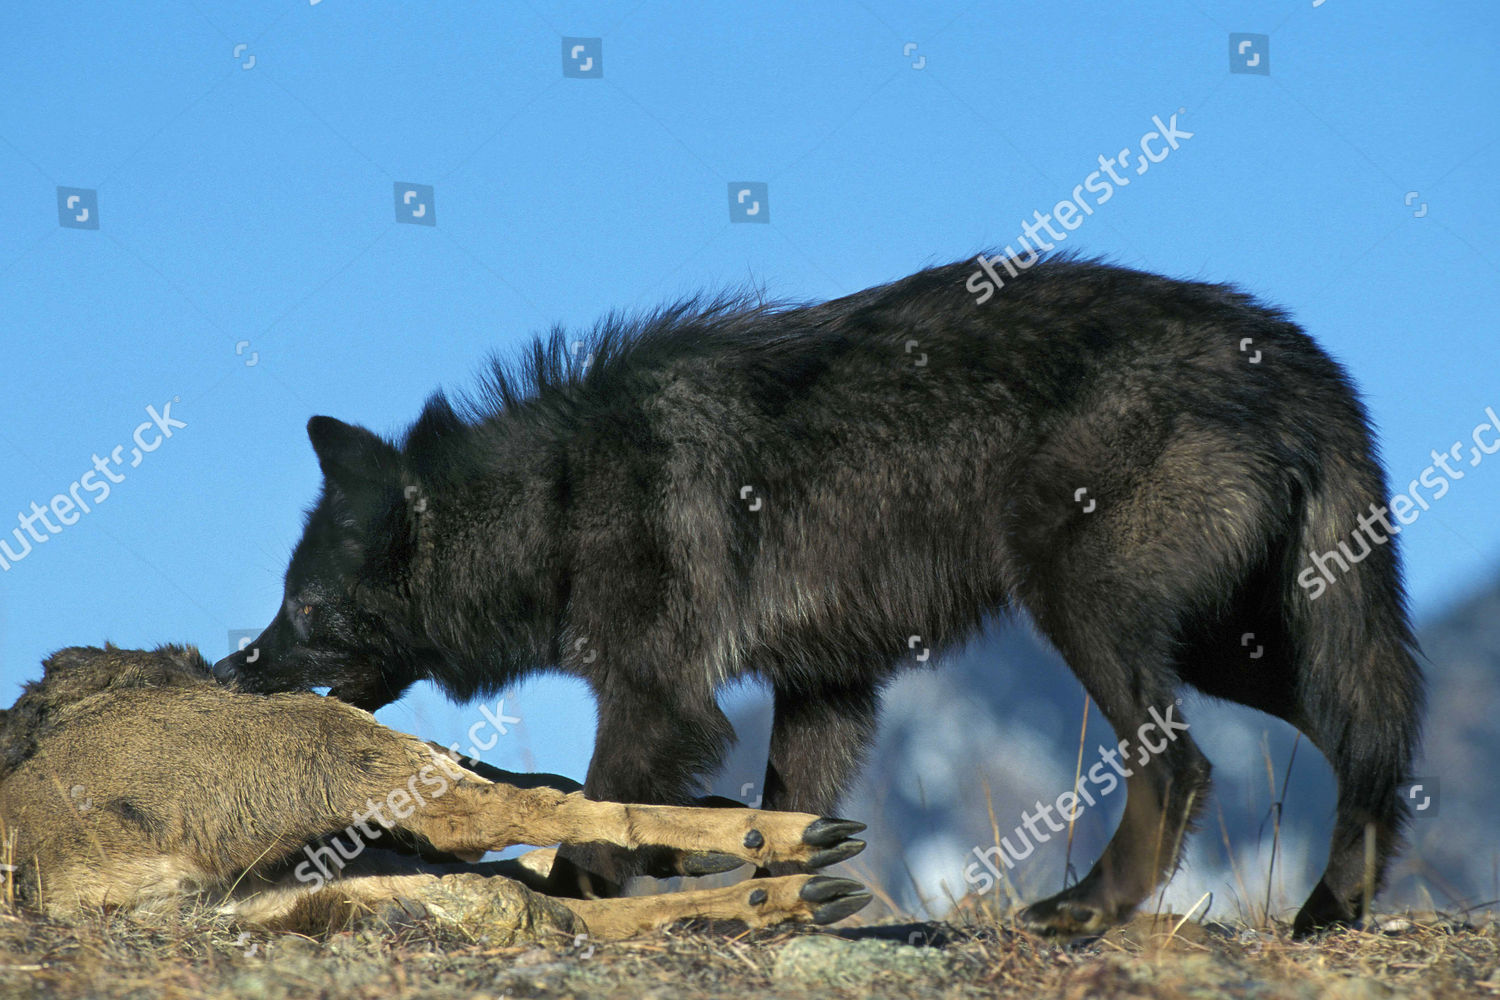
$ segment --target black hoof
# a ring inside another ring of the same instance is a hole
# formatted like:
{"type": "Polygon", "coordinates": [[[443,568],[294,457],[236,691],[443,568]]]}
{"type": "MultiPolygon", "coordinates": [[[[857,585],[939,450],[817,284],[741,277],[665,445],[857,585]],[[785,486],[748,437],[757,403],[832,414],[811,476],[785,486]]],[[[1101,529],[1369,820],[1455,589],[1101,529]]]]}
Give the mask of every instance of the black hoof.
{"type": "Polygon", "coordinates": [[[799,892],[799,897],[806,902],[820,903],[853,892],[864,891],[864,885],[854,880],[825,876],[818,876],[809,880],[799,892]]]}
{"type": "Polygon", "coordinates": [[[811,846],[824,847],[833,845],[865,830],[867,825],[858,822],[838,819],[820,818],[809,825],[804,831],[803,842],[811,846]]]}
{"type": "Polygon", "coordinates": [[[699,877],[729,872],[744,865],[745,861],[741,858],[726,854],[707,852],[682,853],[677,866],[677,874],[692,877],[699,877]]]}
{"type": "Polygon", "coordinates": [[[860,910],[870,902],[873,896],[863,885],[852,880],[820,876],[809,880],[799,893],[801,900],[819,904],[812,913],[812,922],[821,925],[838,921],[860,910]]]}
{"type": "Polygon", "coordinates": [[[860,840],[846,840],[836,846],[815,853],[807,863],[810,868],[821,868],[847,860],[860,853],[866,846],[865,842],[860,840]]]}

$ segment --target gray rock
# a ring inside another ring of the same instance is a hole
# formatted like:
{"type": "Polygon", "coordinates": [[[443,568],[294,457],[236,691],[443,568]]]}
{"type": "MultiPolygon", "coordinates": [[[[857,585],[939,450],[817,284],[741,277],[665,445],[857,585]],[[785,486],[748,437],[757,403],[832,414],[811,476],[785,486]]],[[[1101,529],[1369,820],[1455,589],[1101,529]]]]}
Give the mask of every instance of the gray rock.
{"type": "Polygon", "coordinates": [[[494,976],[492,988],[502,995],[532,995],[565,994],[593,995],[606,993],[617,983],[614,974],[604,964],[567,958],[552,961],[534,962],[520,966],[513,966],[494,976]]]}
{"type": "Polygon", "coordinates": [[[1366,977],[1355,976],[1338,980],[1323,993],[1324,1000],[1389,1000],[1400,995],[1393,987],[1380,981],[1366,977]]]}
{"type": "Polygon", "coordinates": [[[861,989],[878,980],[897,981],[940,976],[950,972],[953,960],[939,949],[917,947],[884,940],[864,940],[852,941],[830,935],[814,935],[795,939],[779,949],[771,976],[777,982],[801,985],[825,985],[836,988],[861,989]]]}

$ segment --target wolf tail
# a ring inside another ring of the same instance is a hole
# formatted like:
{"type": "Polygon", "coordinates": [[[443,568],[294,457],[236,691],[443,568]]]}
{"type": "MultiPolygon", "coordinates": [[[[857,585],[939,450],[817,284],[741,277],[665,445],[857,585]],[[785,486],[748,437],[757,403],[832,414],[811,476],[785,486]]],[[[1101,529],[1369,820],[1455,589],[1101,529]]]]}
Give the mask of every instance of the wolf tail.
{"type": "Polygon", "coordinates": [[[1388,858],[1398,849],[1412,811],[1399,792],[1409,773],[1420,734],[1423,682],[1401,580],[1396,535],[1401,527],[1385,512],[1386,485],[1361,407],[1352,399],[1352,420],[1321,429],[1320,461],[1304,475],[1284,599],[1296,668],[1302,728],[1327,758],[1338,781],[1337,815],[1328,868],[1317,890],[1297,918],[1297,932],[1358,915],[1370,879],[1378,890],[1388,858]],[[1374,871],[1366,871],[1366,838],[1372,830],[1375,840],[1374,871]]]}

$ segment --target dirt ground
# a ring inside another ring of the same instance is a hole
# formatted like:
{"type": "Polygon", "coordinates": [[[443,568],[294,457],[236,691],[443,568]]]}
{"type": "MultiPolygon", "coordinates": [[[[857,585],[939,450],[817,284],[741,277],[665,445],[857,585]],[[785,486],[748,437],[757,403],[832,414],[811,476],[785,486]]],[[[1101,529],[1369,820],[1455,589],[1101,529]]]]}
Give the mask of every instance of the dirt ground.
{"type": "Polygon", "coordinates": [[[105,914],[67,923],[12,911],[0,912],[0,997],[236,998],[242,1000],[289,998],[628,998],[868,997],[1248,998],[1294,997],[1303,1000],[1359,1000],[1396,997],[1500,997],[1500,930],[1493,915],[1384,917],[1385,930],[1343,932],[1310,944],[1292,943],[1284,926],[1205,925],[1149,914],[1103,938],[1066,945],[1017,932],[1008,917],[978,905],[964,908],[955,923],[861,923],[856,918],[834,928],[748,932],[730,925],[681,926],[655,936],[612,944],[562,938],[538,944],[506,947],[440,930],[426,917],[393,906],[322,942],[297,935],[250,934],[200,908],[146,920],[105,914]]]}

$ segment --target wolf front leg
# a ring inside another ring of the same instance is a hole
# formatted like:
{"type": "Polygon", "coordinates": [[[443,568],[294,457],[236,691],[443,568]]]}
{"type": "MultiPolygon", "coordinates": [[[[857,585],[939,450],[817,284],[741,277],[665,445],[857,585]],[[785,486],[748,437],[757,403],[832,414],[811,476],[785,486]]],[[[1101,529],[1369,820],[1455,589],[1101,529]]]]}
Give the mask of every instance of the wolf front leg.
{"type": "MultiPolygon", "coordinates": [[[[734,736],[733,728],[720,710],[705,677],[703,683],[649,683],[650,670],[630,671],[621,669],[596,683],[594,692],[600,713],[595,748],[584,786],[585,795],[597,801],[632,802],[665,805],[686,805],[692,798],[698,777],[716,770],[734,736]]],[[[661,877],[689,873],[674,870],[674,859],[668,852],[579,845],[564,849],[553,872],[554,889],[561,894],[584,896],[617,896],[630,876],[642,875],[661,877]]]]}
{"type": "MultiPolygon", "coordinates": [[[[764,810],[791,810],[821,814],[834,813],[846,788],[852,783],[874,737],[879,703],[878,686],[873,683],[855,686],[802,690],[780,687],[775,689],[774,714],[762,803],[764,810]]],[[[777,863],[757,874],[786,875],[804,871],[794,864],[777,863]]]]}

